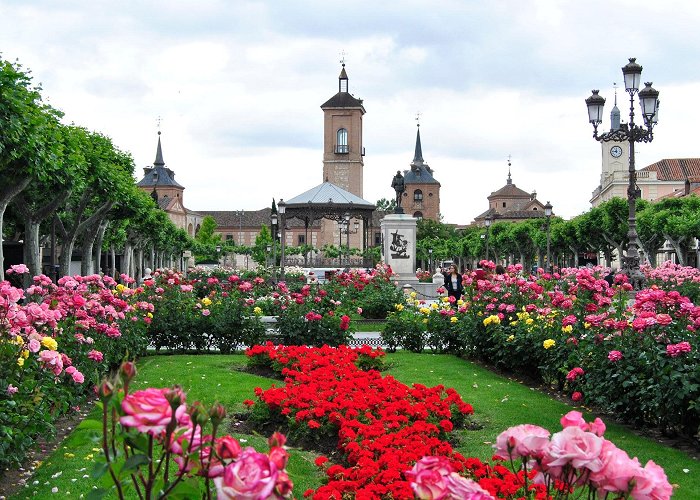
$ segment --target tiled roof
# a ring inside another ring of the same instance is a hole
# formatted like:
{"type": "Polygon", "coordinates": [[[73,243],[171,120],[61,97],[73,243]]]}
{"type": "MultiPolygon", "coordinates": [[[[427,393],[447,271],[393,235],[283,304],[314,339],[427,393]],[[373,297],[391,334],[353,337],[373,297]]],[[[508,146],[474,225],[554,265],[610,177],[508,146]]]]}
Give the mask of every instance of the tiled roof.
{"type": "Polygon", "coordinates": [[[530,199],[530,194],[519,188],[515,184],[509,183],[498,190],[492,193],[486,198],[490,199],[494,197],[520,197],[530,199]]]}
{"type": "Polygon", "coordinates": [[[144,176],[137,184],[138,187],[175,187],[183,189],[185,188],[174,180],[175,175],[174,172],[170,169],[163,166],[156,166],[154,167],[148,167],[144,168],[144,176]]]}
{"type": "Polygon", "coordinates": [[[375,205],[349,192],[330,182],[325,182],[301,194],[296,196],[285,202],[287,207],[298,206],[307,206],[311,204],[325,205],[329,204],[342,205],[351,205],[358,208],[374,208],[375,205]]]}
{"type": "Polygon", "coordinates": [[[426,163],[419,166],[414,166],[409,170],[404,171],[404,182],[406,185],[411,184],[440,184],[432,175],[432,171],[426,163]]]}
{"type": "Polygon", "coordinates": [[[686,178],[692,178],[700,176],[700,158],[683,158],[679,159],[663,159],[648,166],[640,170],[645,171],[656,171],[658,181],[685,181],[686,178]]]}
{"type": "Polygon", "coordinates": [[[360,108],[364,113],[363,101],[346,92],[339,92],[321,105],[321,109],[330,108],[360,108]]]}

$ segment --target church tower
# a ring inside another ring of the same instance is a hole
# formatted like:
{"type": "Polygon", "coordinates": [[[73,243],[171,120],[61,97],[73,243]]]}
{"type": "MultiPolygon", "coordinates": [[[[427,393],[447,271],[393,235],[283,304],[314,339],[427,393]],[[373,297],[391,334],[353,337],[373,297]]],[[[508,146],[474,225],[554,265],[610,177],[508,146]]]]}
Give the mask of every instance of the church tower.
{"type": "Polygon", "coordinates": [[[423,158],[419,124],[418,125],[414,157],[409,170],[404,170],[404,177],[405,189],[400,204],[404,212],[420,219],[431,219],[439,222],[440,210],[440,184],[433,176],[433,171],[423,158]]]}
{"type": "MultiPolygon", "coordinates": [[[[626,198],[626,187],[628,183],[629,169],[629,144],[625,141],[600,141],[602,157],[601,162],[601,171],[600,184],[592,194],[591,205],[594,207],[616,196],[626,198]]],[[[617,95],[615,91],[615,102],[610,114],[611,122],[611,131],[619,130],[621,126],[620,111],[617,105],[617,95]]]]}
{"type": "Polygon", "coordinates": [[[363,177],[364,155],[362,119],[365,112],[362,100],[354,97],[349,91],[349,81],[345,68],[343,61],[338,83],[338,92],[321,106],[324,114],[324,129],[323,182],[330,182],[362,198],[363,194],[363,177]]]}

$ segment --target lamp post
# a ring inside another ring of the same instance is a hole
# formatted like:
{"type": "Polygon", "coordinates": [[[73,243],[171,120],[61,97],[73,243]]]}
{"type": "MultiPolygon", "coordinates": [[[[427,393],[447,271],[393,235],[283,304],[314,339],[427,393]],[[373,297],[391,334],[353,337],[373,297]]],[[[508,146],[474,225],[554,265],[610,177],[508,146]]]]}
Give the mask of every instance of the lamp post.
{"type": "Polygon", "coordinates": [[[279,216],[281,246],[280,267],[280,280],[284,282],[284,270],[285,248],[285,244],[286,236],[285,232],[286,226],[285,216],[286,208],[286,204],[282,198],[277,205],[279,216]]]}
{"type": "Polygon", "coordinates": [[[546,248],[547,254],[547,270],[551,273],[553,269],[551,262],[550,243],[551,239],[550,238],[550,223],[552,212],[552,206],[548,200],[545,206],[544,205],[546,220],[546,228],[547,244],[546,248]]]}
{"type": "Polygon", "coordinates": [[[429,257],[428,268],[431,273],[432,273],[432,256],[433,250],[434,249],[430,248],[428,250],[429,257]]]}
{"type": "Polygon", "coordinates": [[[273,265],[272,273],[272,277],[274,283],[276,280],[276,265],[277,267],[276,258],[277,234],[278,216],[276,212],[271,212],[270,218],[271,222],[272,244],[273,260],[272,267],[273,265]]]}
{"type": "Polygon", "coordinates": [[[627,141],[629,145],[629,181],[627,191],[627,196],[629,208],[628,223],[628,242],[626,256],[621,256],[622,266],[622,272],[627,275],[634,289],[638,290],[643,287],[645,279],[639,268],[640,262],[639,252],[640,244],[636,228],[636,198],[641,194],[636,185],[635,156],[635,142],[651,142],[653,138],[653,128],[658,121],[659,92],[651,87],[652,82],[645,82],[645,89],[639,90],[642,68],[634,58],[630,58],[629,63],[622,68],[626,90],[630,96],[629,124],[621,124],[619,128],[599,135],[597,129],[602,120],[605,98],[598,95],[599,90],[593,90],[592,95],[585,100],[588,109],[589,121],[594,127],[593,138],[600,142],[619,141],[627,141]],[[644,126],[635,125],[634,94],[638,94],[644,126]]]}
{"type": "Polygon", "coordinates": [[[266,263],[269,263],[270,261],[270,254],[272,249],[272,245],[268,244],[267,246],[266,244],[266,263]]]}
{"type": "Polygon", "coordinates": [[[217,263],[217,265],[220,265],[220,256],[222,248],[221,245],[216,245],[217,263]]]}
{"type": "Polygon", "coordinates": [[[486,229],[485,238],[486,254],[486,258],[485,260],[489,261],[489,237],[490,227],[492,223],[493,220],[491,215],[490,215],[486,217],[485,222],[486,229]]]}

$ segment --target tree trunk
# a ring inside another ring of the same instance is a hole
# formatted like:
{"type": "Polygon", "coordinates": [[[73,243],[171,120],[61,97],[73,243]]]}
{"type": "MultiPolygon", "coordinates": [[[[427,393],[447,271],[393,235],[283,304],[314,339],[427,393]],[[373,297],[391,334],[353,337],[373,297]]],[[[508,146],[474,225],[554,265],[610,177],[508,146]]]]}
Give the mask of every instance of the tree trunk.
{"type": "Polygon", "coordinates": [[[25,275],[24,280],[25,288],[30,285],[31,279],[32,276],[36,276],[42,273],[40,257],[40,244],[39,237],[40,223],[29,220],[25,220],[24,246],[23,251],[25,264],[30,270],[29,274],[25,275]]]}
{"type": "Polygon", "coordinates": [[[572,246],[569,246],[570,250],[571,250],[573,255],[574,265],[577,269],[579,265],[579,261],[578,257],[579,253],[578,254],[578,249],[572,246]]]}
{"type": "Polygon", "coordinates": [[[3,244],[4,215],[8,205],[13,198],[27,187],[31,181],[31,177],[27,176],[18,182],[7,182],[4,186],[0,187],[0,281],[5,280],[4,269],[5,271],[3,244]]]}
{"type": "Polygon", "coordinates": [[[100,224],[97,234],[94,247],[94,252],[93,259],[95,272],[102,273],[101,261],[102,255],[102,246],[104,235],[109,224],[109,221],[105,221],[100,224]]]}
{"type": "Polygon", "coordinates": [[[117,279],[116,260],[116,251],[113,244],[110,247],[110,262],[109,273],[112,278],[116,280],[117,279]]]}
{"type": "Polygon", "coordinates": [[[686,266],[686,257],[683,248],[682,244],[686,237],[682,237],[677,240],[672,239],[668,234],[664,233],[664,238],[669,241],[669,242],[674,249],[678,259],[678,264],[682,266],[686,266]]]}

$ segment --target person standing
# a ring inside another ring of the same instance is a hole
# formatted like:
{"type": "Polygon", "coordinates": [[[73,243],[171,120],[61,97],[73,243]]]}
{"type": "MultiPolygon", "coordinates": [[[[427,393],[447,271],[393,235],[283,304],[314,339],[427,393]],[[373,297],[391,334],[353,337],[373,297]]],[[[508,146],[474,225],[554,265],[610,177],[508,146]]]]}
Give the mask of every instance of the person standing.
{"type": "Polygon", "coordinates": [[[457,266],[453,264],[449,266],[448,272],[445,275],[444,287],[447,291],[449,297],[454,297],[455,301],[459,300],[462,295],[464,290],[462,282],[462,275],[458,273],[457,266]]]}

